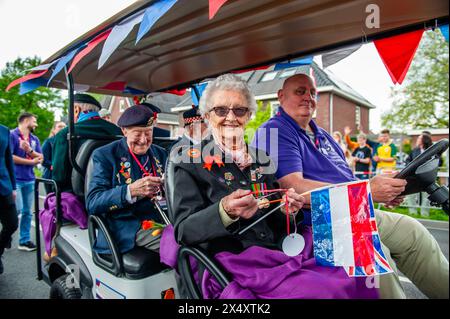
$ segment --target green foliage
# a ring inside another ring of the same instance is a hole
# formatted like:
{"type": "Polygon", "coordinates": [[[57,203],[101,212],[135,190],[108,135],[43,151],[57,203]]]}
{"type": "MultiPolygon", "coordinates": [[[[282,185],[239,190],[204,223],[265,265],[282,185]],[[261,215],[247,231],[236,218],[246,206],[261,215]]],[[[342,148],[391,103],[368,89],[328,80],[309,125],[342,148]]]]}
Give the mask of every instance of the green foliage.
{"type": "Polygon", "coordinates": [[[415,57],[412,63],[403,87],[392,90],[392,96],[394,99],[393,108],[382,116],[382,125],[386,127],[397,127],[401,129],[444,128],[448,128],[449,108],[448,110],[449,96],[449,48],[448,44],[438,30],[425,32],[415,57]]]}
{"type": "Polygon", "coordinates": [[[262,101],[257,101],[257,110],[254,118],[247,124],[245,134],[245,139],[248,144],[252,141],[257,129],[264,123],[270,119],[271,115],[271,109],[270,105],[267,105],[264,109],[264,105],[262,101]]]}
{"type": "Polygon", "coordinates": [[[48,88],[40,88],[32,92],[23,95],[19,95],[19,85],[13,88],[8,92],[5,91],[7,86],[14,80],[29,73],[29,69],[33,68],[41,63],[41,59],[35,56],[31,58],[17,58],[15,61],[7,63],[5,68],[0,71],[0,123],[12,129],[17,126],[17,118],[20,113],[25,112],[29,112],[38,116],[38,127],[35,132],[42,143],[48,136],[54,121],[54,114],[56,109],[62,109],[65,114],[67,106],[57,90],[48,88]]]}
{"type": "Polygon", "coordinates": [[[403,144],[402,151],[407,154],[410,154],[412,151],[411,140],[409,139],[405,139],[403,142],[403,144]]]}

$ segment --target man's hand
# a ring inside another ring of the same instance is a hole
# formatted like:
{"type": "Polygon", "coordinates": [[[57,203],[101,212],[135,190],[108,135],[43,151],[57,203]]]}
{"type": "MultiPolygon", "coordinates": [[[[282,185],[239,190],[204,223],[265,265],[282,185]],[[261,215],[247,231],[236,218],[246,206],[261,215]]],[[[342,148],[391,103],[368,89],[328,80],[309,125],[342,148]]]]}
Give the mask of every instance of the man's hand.
{"type": "Polygon", "coordinates": [[[147,176],[140,179],[131,184],[130,185],[130,190],[131,196],[132,198],[137,197],[151,197],[157,194],[159,190],[161,185],[161,181],[162,181],[160,177],[147,176]]]}
{"type": "Polygon", "coordinates": [[[398,197],[397,197],[393,200],[385,204],[385,207],[389,208],[393,208],[398,206],[404,201],[405,197],[406,196],[400,196],[398,197]]]}
{"type": "Polygon", "coordinates": [[[222,205],[226,213],[233,219],[240,217],[247,219],[251,218],[258,210],[258,202],[254,196],[247,190],[239,189],[227,196],[222,199],[222,205]]]}
{"type": "Polygon", "coordinates": [[[32,161],[34,166],[39,165],[37,164],[42,164],[43,162],[43,158],[39,156],[32,159],[32,161]]]}
{"type": "Polygon", "coordinates": [[[346,135],[350,135],[352,131],[352,130],[349,126],[345,126],[344,129],[344,134],[346,135]]]}
{"type": "MultiPolygon", "coordinates": [[[[295,213],[303,207],[305,200],[305,198],[299,194],[295,192],[295,188],[290,188],[287,193],[289,206],[289,214],[295,213]]],[[[286,194],[282,197],[284,203],[286,199],[286,194]]],[[[286,213],[284,210],[282,212],[286,213]]]]}
{"type": "Polygon", "coordinates": [[[406,180],[393,178],[394,175],[390,174],[391,175],[378,175],[374,177],[370,180],[370,184],[374,201],[388,204],[389,203],[394,203],[397,201],[393,201],[405,190],[406,183],[407,184],[406,180]]]}
{"type": "Polygon", "coordinates": [[[379,162],[380,161],[380,157],[377,155],[376,154],[373,158],[373,159],[375,162],[379,162]]]}
{"type": "Polygon", "coordinates": [[[19,147],[25,151],[26,153],[30,153],[32,150],[32,149],[29,143],[27,142],[29,141],[21,140],[20,141],[19,147]]]}

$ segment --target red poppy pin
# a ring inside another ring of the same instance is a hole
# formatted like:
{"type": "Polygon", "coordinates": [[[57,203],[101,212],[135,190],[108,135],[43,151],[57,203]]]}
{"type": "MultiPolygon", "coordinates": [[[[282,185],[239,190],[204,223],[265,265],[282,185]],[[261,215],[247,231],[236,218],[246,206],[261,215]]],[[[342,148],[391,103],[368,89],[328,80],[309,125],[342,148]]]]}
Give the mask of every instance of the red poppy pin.
{"type": "Polygon", "coordinates": [[[208,169],[206,170],[211,171],[212,167],[214,163],[220,168],[220,167],[224,166],[224,164],[221,157],[217,155],[213,156],[206,156],[204,159],[204,163],[203,168],[208,169]]]}

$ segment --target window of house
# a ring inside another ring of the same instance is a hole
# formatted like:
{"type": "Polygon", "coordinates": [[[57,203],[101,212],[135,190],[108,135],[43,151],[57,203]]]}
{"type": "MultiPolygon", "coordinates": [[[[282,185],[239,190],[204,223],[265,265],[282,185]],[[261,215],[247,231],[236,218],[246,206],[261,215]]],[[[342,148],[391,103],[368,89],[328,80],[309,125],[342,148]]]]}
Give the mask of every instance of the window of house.
{"type": "Polygon", "coordinates": [[[296,68],[288,68],[290,69],[286,69],[281,73],[280,78],[284,78],[289,77],[295,74],[296,72],[296,68]]]}
{"type": "Polygon", "coordinates": [[[360,127],[361,121],[361,111],[359,106],[356,106],[355,111],[355,121],[356,127],[360,127]]]}
{"type": "Polygon", "coordinates": [[[277,71],[273,71],[271,72],[265,73],[261,80],[261,82],[264,82],[274,80],[278,72],[277,71]]]}

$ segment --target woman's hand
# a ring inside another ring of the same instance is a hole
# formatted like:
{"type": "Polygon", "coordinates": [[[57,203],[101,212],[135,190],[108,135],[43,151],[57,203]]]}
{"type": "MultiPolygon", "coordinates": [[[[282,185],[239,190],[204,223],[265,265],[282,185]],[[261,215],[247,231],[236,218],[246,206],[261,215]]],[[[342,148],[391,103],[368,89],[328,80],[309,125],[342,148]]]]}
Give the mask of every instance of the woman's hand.
{"type": "MultiPolygon", "coordinates": [[[[296,212],[302,208],[305,202],[305,198],[301,195],[296,193],[293,187],[287,190],[288,204],[288,213],[291,214],[296,212]]],[[[284,204],[286,201],[286,193],[282,198],[284,204]]],[[[282,209],[283,213],[287,213],[285,211],[285,206],[282,206],[282,209]]]]}
{"type": "Polygon", "coordinates": [[[130,185],[130,190],[131,196],[132,198],[137,197],[151,197],[157,194],[159,190],[161,185],[161,181],[162,181],[160,177],[148,176],[140,179],[131,184],[130,185]]]}
{"type": "Polygon", "coordinates": [[[233,219],[240,217],[244,219],[248,219],[252,217],[256,213],[258,209],[258,202],[249,190],[244,190],[240,189],[235,191],[222,199],[222,205],[226,213],[233,219]]]}

